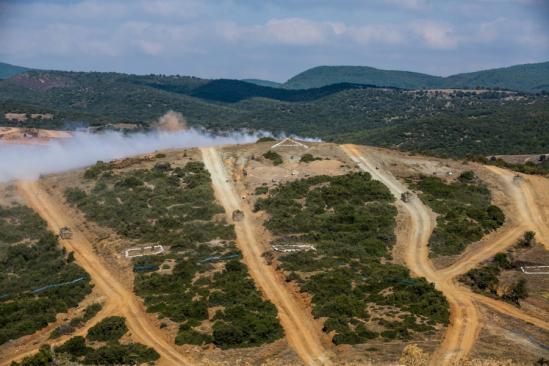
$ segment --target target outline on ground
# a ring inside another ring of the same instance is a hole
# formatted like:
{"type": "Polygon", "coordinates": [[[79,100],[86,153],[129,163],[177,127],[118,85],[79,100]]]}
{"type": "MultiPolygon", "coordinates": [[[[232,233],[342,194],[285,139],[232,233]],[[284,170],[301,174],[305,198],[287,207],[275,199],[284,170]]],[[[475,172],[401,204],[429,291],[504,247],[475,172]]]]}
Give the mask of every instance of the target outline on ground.
{"type": "Polygon", "coordinates": [[[143,247],[133,248],[127,249],[125,252],[125,257],[128,258],[132,258],[145,256],[150,255],[156,255],[161,253],[164,252],[164,248],[160,245],[155,245],[153,246],[143,247]],[[157,248],[161,249],[159,251],[145,254],[131,255],[130,254],[131,251],[143,251],[149,249],[152,251],[156,248],[157,248]]]}

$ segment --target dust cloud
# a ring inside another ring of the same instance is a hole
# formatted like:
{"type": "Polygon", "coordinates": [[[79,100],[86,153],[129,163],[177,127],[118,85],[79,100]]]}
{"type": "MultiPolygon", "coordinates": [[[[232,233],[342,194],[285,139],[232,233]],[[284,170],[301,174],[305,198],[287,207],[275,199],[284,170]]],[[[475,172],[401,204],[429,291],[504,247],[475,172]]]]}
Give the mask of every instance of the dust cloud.
{"type": "MultiPolygon", "coordinates": [[[[204,131],[188,127],[184,118],[181,113],[170,111],[160,118],[153,132],[141,133],[135,133],[128,135],[118,132],[93,133],[77,132],[72,139],[63,139],[62,143],[53,139],[43,145],[0,145],[0,182],[15,180],[36,180],[42,175],[64,172],[93,165],[100,160],[105,162],[137,155],[152,153],[158,150],[197,147],[207,147],[243,143],[253,143],[261,136],[272,136],[270,132],[259,131],[252,134],[241,132],[224,133],[215,135],[204,131]]],[[[315,141],[321,141],[317,139],[304,139],[295,137],[302,140],[315,141]]]]}
{"type": "Polygon", "coordinates": [[[161,131],[172,132],[176,132],[182,130],[189,130],[185,119],[181,113],[170,110],[164,116],[160,117],[157,127],[157,130],[161,131]]]}

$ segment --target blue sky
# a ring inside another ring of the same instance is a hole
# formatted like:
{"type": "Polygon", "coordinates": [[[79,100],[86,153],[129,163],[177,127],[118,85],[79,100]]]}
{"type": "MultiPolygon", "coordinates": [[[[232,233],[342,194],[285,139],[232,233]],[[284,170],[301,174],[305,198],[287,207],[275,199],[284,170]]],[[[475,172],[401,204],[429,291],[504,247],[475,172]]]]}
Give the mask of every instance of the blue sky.
{"type": "Polygon", "coordinates": [[[191,75],[206,78],[259,78],[282,82],[302,71],[320,65],[356,65],[421,72],[444,76],[452,74],[526,63],[549,61],[549,0],[276,0],[157,0],[94,0],[78,1],[56,0],[0,0],[0,61],[35,68],[83,71],[111,71],[142,74],[172,74],[191,75]]]}

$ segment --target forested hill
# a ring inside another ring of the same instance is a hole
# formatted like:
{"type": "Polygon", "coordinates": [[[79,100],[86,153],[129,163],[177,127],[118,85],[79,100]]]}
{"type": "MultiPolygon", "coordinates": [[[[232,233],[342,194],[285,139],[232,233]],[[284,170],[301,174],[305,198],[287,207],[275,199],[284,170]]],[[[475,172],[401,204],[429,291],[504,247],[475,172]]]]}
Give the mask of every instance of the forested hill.
{"type": "Polygon", "coordinates": [[[242,81],[255,84],[262,86],[266,86],[275,88],[280,86],[282,84],[280,83],[266,80],[256,79],[243,79],[240,81],[242,81]]]}
{"type": "Polygon", "coordinates": [[[544,90],[549,91],[549,62],[540,63],[519,65],[503,68],[454,75],[447,77],[438,77],[419,73],[400,71],[382,70],[370,67],[356,66],[322,66],[313,68],[296,75],[279,87],[287,89],[298,89],[317,88],[327,85],[344,82],[348,83],[365,84],[411,89],[434,88],[461,88],[466,87],[470,89],[493,87],[532,92],[544,90]]]}
{"type": "Polygon", "coordinates": [[[20,73],[31,70],[31,69],[25,67],[17,66],[5,63],[0,62],[0,81],[6,79],[7,79],[20,73]]]}
{"type": "Polygon", "coordinates": [[[212,131],[223,131],[241,129],[271,131],[274,135],[284,133],[342,143],[349,142],[375,145],[390,143],[406,148],[444,152],[457,157],[470,152],[483,154],[548,153],[549,146],[549,93],[541,92],[535,94],[492,90],[484,91],[450,91],[390,89],[364,85],[342,83],[309,90],[289,90],[267,87],[236,80],[208,80],[191,77],[154,75],[141,76],[112,73],[88,73],[32,71],[17,75],[0,83],[0,126],[33,127],[48,129],[65,129],[80,126],[91,126],[101,129],[135,126],[139,129],[147,129],[169,110],[181,112],[190,126],[201,126],[212,131]],[[11,113],[19,114],[17,120],[11,113]]]}

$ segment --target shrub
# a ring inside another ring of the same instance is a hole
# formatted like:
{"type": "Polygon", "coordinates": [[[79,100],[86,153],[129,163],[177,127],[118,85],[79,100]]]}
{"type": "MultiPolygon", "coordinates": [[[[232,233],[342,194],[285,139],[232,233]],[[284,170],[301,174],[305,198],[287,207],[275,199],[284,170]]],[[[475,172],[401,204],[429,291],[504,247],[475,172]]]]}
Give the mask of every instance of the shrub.
{"type": "Polygon", "coordinates": [[[278,141],[275,138],[271,137],[262,137],[255,142],[257,143],[267,142],[278,141]]]}
{"type": "Polygon", "coordinates": [[[211,335],[201,333],[197,331],[191,329],[191,330],[180,331],[176,337],[175,342],[176,345],[180,345],[187,344],[201,346],[205,343],[212,343],[213,339],[211,335]]]}
{"type": "Polygon", "coordinates": [[[318,157],[313,157],[313,155],[309,154],[305,154],[301,156],[300,162],[308,163],[309,162],[318,160],[322,160],[322,158],[318,157]]]}
{"type": "Polygon", "coordinates": [[[504,269],[506,269],[510,268],[510,263],[509,263],[507,255],[504,253],[499,253],[495,255],[494,260],[496,264],[500,267],[504,269]]]}
{"type": "Polygon", "coordinates": [[[166,158],[167,155],[163,153],[157,153],[155,156],[155,158],[159,159],[164,158],[166,158]]]}
{"type": "Polygon", "coordinates": [[[282,158],[279,154],[270,150],[266,153],[262,155],[267,159],[271,160],[275,166],[283,163],[282,158]]]}
{"type": "Polygon", "coordinates": [[[529,296],[528,291],[526,287],[527,281],[526,279],[520,279],[509,288],[503,296],[503,299],[520,305],[518,300],[523,300],[529,296]]]}
{"type": "Polygon", "coordinates": [[[85,338],[81,336],[78,336],[71,338],[62,345],[63,346],[55,347],[54,349],[56,353],[67,353],[73,356],[78,357],[86,356],[89,352],[93,350],[93,349],[87,347],[86,344],[85,338]]]}
{"type": "Polygon", "coordinates": [[[493,286],[499,284],[499,280],[498,277],[500,273],[500,268],[493,266],[486,266],[476,269],[472,269],[465,274],[479,289],[484,290],[489,289],[489,286],[493,286]]]}
{"type": "Polygon", "coordinates": [[[104,319],[89,329],[86,338],[91,341],[117,341],[129,330],[125,324],[125,317],[111,316],[104,319]]]}
{"type": "Polygon", "coordinates": [[[255,190],[254,194],[259,195],[266,194],[268,192],[269,188],[267,186],[263,186],[261,187],[257,187],[255,190]]]}

